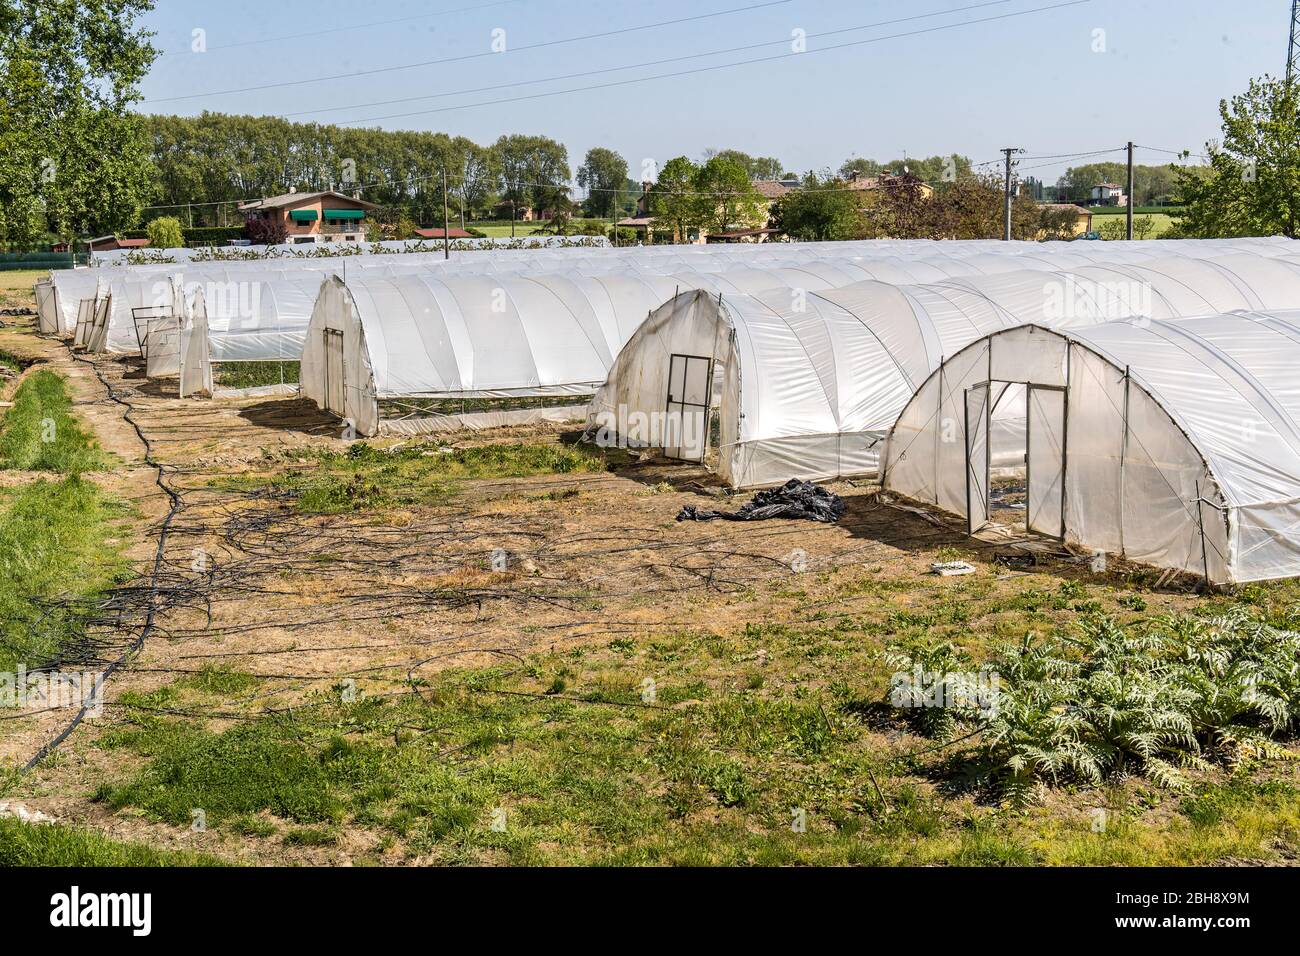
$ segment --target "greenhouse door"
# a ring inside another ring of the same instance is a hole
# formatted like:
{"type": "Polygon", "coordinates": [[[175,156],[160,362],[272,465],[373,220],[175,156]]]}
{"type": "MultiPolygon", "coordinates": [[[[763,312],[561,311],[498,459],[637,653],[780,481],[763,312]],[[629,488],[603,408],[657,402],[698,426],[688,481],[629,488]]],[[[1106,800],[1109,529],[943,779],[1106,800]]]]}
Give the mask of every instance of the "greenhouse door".
{"type": "Polygon", "coordinates": [[[989,405],[990,387],[988,382],[967,389],[964,394],[965,406],[966,461],[967,467],[966,481],[968,533],[973,534],[989,524],[989,482],[990,460],[989,435],[989,405]]]}
{"type": "Polygon", "coordinates": [[[324,392],[325,398],[325,410],[341,417],[344,417],[344,341],[343,332],[327,328],[324,332],[325,374],[324,392]]]}
{"type": "Polygon", "coordinates": [[[669,380],[666,404],[666,420],[663,440],[665,457],[694,462],[703,462],[708,443],[708,431],[712,384],[712,359],[708,357],[674,354],[670,358],[669,380]]]}
{"type": "Polygon", "coordinates": [[[1030,385],[1027,390],[1027,410],[1026,443],[1027,530],[1044,534],[1058,539],[1064,536],[1064,511],[1063,504],[1065,457],[1064,453],[1066,406],[1064,389],[1030,385]]]}

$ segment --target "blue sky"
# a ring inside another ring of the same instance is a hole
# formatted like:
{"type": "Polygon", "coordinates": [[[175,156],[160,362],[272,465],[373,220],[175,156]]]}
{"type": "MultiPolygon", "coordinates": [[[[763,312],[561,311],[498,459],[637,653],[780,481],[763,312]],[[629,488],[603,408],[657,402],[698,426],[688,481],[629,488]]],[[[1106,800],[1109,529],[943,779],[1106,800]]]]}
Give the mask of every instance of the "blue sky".
{"type": "MultiPolygon", "coordinates": [[[[623,0],[596,4],[590,0],[222,0],[162,0],[146,20],[164,54],[142,86],[145,112],[195,114],[205,109],[400,129],[436,129],[487,143],[508,132],[540,133],[564,142],[574,168],[591,145],[610,146],[624,155],[636,176],[641,162],[729,147],[780,157],[792,171],[835,167],[852,154],[881,159],[959,152],[978,162],[996,159],[1001,146],[1025,147],[1022,173],[1052,181],[1068,165],[1095,159],[1055,157],[1136,143],[1197,152],[1218,131],[1217,100],[1244,88],[1249,77],[1284,70],[1290,4],[1284,0],[1089,0],[1047,10],[1065,0],[787,0],[623,0]],[[808,53],[792,55],[792,34],[804,30],[808,53]],[[764,61],[706,72],[700,68],[757,58],[764,61]],[[638,83],[627,80],[687,70],[698,72],[638,83]],[[206,52],[193,52],[195,30],[203,30],[206,52]],[[319,77],[380,70],[367,75],[317,81],[319,77]],[[601,85],[605,87],[538,97],[540,93],[601,85]],[[627,31],[574,42],[555,42],[612,31],[627,31]],[[399,70],[389,68],[431,60],[445,62],[399,70]],[[408,103],[367,104],[434,95],[408,103]],[[904,18],[906,22],[852,29],[904,18]]],[[[1164,162],[1162,153],[1138,152],[1138,162],[1164,162]]]]}

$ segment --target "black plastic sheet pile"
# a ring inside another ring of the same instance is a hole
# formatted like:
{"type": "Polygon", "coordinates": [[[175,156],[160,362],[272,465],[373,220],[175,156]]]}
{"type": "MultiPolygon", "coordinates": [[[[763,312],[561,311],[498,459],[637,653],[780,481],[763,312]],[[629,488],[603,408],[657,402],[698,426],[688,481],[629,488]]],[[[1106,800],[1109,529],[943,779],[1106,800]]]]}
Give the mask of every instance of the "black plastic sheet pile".
{"type": "Polygon", "coordinates": [[[846,508],[841,497],[810,482],[792,479],[783,486],[758,492],[751,500],[735,512],[701,511],[692,506],[685,506],[677,516],[677,520],[707,521],[717,519],[737,521],[750,521],[783,518],[809,520],[825,523],[836,523],[846,508]]]}

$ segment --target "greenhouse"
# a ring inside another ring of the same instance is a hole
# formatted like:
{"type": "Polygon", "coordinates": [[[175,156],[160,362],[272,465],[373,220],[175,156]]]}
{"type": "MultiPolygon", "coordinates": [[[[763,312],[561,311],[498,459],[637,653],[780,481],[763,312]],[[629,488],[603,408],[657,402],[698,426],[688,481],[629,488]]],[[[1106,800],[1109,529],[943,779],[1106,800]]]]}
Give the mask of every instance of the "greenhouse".
{"type": "Polygon", "coordinates": [[[471,400],[477,418],[462,420],[487,426],[547,418],[582,418],[587,398],[604,379],[614,354],[651,310],[674,294],[670,278],[563,278],[507,279],[480,277],[434,279],[423,275],[344,281],[334,276],[323,283],[307,329],[301,369],[301,392],[323,409],[351,422],[358,432],[368,436],[382,430],[428,430],[440,427],[452,408],[445,400],[471,400]]]}
{"type": "MultiPolygon", "coordinates": [[[[747,296],[683,294],[650,317],[623,348],[591,406],[587,430],[608,440],[662,450],[670,457],[707,463],[734,487],[778,484],[792,477],[819,479],[875,473],[881,440],[913,393],[943,361],[982,335],[1031,322],[1054,328],[1087,327],[1114,320],[1195,316],[1221,306],[1250,311],[1264,302],[1300,302],[1300,270],[1284,263],[1259,263],[1247,255],[1248,269],[1224,256],[1216,260],[1154,259],[1142,267],[1087,267],[1071,272],[1021,272],[919,285],[866,282],[794,296],[788,288],[747,296]]],[[[996,465],[1011,465],[1023,460],[1026,427],[1020,386],[1010,385],[990,415],[996,465]]]]}
{"type": "Polygon", "coordinates": [[[1300,576],[1300,382],[1294,371],[1300,361],[1300,311],[1247,312],[1165,321],[1129,321],[1058,331],[1031,325],[983,336],[945,360],[908,401],[888,437],[881,478],[886,489],[965,517],[972,533],[991,523],[991,462],[999,438],[990,428],[991,416],[1012,385],[1018,386],[1027,427],[1022,479],[1026,498],[1022,520],[1027,530],[1150,565],[1195,573],[1216,584],[1300,576]]]}

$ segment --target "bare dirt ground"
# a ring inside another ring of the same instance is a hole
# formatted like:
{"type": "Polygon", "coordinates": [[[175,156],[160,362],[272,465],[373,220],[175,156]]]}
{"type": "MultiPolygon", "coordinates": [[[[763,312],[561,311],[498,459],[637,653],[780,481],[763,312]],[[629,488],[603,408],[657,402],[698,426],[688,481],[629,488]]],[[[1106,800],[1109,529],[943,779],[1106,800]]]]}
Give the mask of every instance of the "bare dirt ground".
{"type": "MultiPolygon", "coordinates": [[[[141,441],[100,379],[124,401],[183,503],[166,541],[157,623],[138,656],[108,686],[104,716],[86,723],[22,784],[19,796],[32,808],[116,838],[207,852],[241,861],[345,863],[351,858],[348,837],[332,847],[283,847],[241,842],[228,833],[197,833],[108,808],[90,799],[99,783],[123,778],[140,759],[95,747],[98,738],[118,726],[122,694],[142,694],[217,663],[264,678],[256,691],[230,703],[232,721],[251,711],[299,706],[312,695],[353,680],[370,695],[409,693],[413,680],[450,668],[521,660],[533,653],[607,642],[622,635],[704,628],[723,633],[756,622],[791,622],[853,614],[883,601],[902,614],[925,603],[919,592],[857,588],[859,583],[904,582],[942,587],[929,568],[958,550],[991,579],[993,595],[1015,595],[1030,581],[1052,583],[1089,576],[1087,565],[1071,558],[1027,570],[1006,570],[992,562],[1018,535],[1002,532],[971,540],[952,522],[890,507],[870,484],[836,483],[848,509],[838,526],[799,522],[676,522],[681,506],[735,508],[704,470],[653,460],[608,472],[467,481],[442,500],[342,515],[302,516],[291,501],[252,490],[289,469],[311,466],[310,449],[346,450],[334,424],[307,403],[291,399],[177,400],[170,386],[145,380],[135,362],[74,359],[63,345],[38,338],[26,327],[0,329],[0,348],[45,363],[73,382],[78,411],[123,467],[93,478],[139,511],[129,552],[147,580],[168,498],[157,486],[141,441]]],[[[0,743],[0,759],[25,760],[57,731],[66,714],[14,722],[0,743]]],[[[524,429],[430,441],[431,456],[443,446],[508,441],[559,442],[557,429],[524,429]]],[[[1187,608],[1198,600],[1182,585],[1146,594],[1152,610],[1187,608]]]]}

